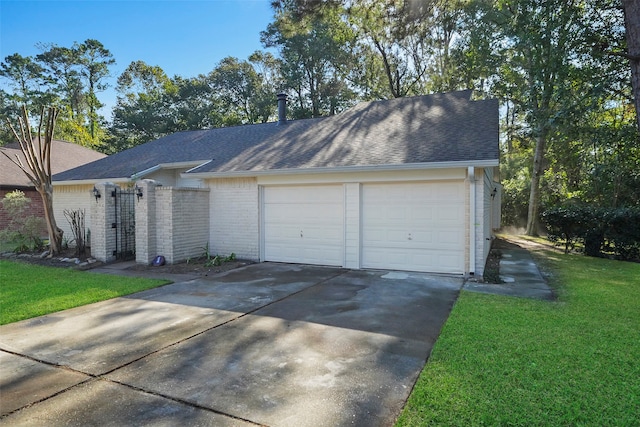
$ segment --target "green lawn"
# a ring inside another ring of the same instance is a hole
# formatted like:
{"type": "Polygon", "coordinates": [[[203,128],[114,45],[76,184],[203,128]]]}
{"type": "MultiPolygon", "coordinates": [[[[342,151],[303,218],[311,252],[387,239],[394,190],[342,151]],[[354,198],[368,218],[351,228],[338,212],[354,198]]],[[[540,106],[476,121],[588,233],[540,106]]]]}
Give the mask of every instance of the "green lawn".
{"type": "Polygon", "coordinates": [[[106,275],[68,269],[45,267],[23,263],[4,261],[0,261],[0,324],[5,324],[58,311],[120,296],[155,287],[170,282],[161,280],[154,280],[106,275]]]}
{"type": "Polygon", "coordinates": [[[462,292],[398,421],[397,426],[442,425],[469,426],[492,425],[527,426],[640,426],[640,264],[629,263],[542,251],[535,254],[542,267],[553,274],[552,283],[560,295],[556,303],[462,292]]]}

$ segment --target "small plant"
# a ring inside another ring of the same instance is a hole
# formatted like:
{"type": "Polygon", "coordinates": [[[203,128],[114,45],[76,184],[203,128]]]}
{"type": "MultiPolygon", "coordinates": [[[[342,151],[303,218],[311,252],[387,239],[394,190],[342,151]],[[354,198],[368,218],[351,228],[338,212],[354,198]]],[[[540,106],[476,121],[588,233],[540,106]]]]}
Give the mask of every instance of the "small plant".
{"type": "Polygon", "coordinates": [[[224,262],[230,262],[236,260],[236,256],[235,253],[232,252],[231,254],[224,259],[224,262]]]}
{"type": "Polygon", "coordinates": [[[65,210],[63,212],[71,228],[74,237],[72,241],[75,241],[75,250],[76,256],[82,256],[86,254],[86,240],[85,217],[85,213],[84,209],[72,210],[65,210]]]}
{"type": "Polygon", "coordinates": [[[16,190],[7,194],[1,201],[2,207],[9,215],[11,219],[6,228],[0,231],[0,241],[7,245],[13,247],[14,252],[23,252],[31,249],[38,250],[43,249],[43,242],[40,236],[45,226],[44,219],[31,215],[26,215],[32,199],[25,197],[24,191],[16,190]]]}
{"type": "Polygon", "coordinates": [[[209,242],[207,242],[205,246],[200,248],[204,251],[203,252],[201,255],[201,257],[203,257],[209,260],[211,259],[211,255],[209,246],[209,242]]]}
{"type": "Polygon", "coordinates": [[[220,256],[216,255],[210,258],[209,258],[205,264],[206,267],[219,266],[222,264],[222,260],[220,256]]]}

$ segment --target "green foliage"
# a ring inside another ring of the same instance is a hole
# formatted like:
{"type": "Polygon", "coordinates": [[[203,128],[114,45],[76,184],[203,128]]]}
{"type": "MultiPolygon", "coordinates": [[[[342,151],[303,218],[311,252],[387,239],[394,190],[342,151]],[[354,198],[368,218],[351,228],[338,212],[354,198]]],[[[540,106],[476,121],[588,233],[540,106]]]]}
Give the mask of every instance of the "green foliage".
{"type": "Polygon", "coordinates": [[[349,53],[353,39],[353,34],[340,15],[340,9],[327,8],[323,14],[311,19],[298,19],[290,7],[276,8],[275,19],[260,36],[265,47],[274,47],[280,49],[281,63],[280,70],[284,85],[294,93],[291,109],[294,118],[318,117],[334,114],[353,104],[354,92],[344,80],[355,63],[355,58],[349,53]]]}
{"type": "Polygon", "coordinates": [[[45,228],[44,219],[28,214],[29,207],[31,203],[31,199],[27,198],[23,192],[18,189],[7,194],[1,201],[2,207],[9,215],[10,220],[6,228],[0,231],[0,241],[3,247],[10,247],[16,252],[22,252],[30,250],[39,250],[44,247],[43,242],[41,237],[45,228]]]}
{"type": "Polygon", "coordinates": [[[50,43],[42,43],[38,45],[42,52],[34,57],[24,57],[17,53],[7,56],[0,65],[0,75],[7,80],[12,92],[2,99],[2,110],[0,114],[4,118],[15,116],[16,106],[25,105],[29,111],[39,112],[43,106],[56,106],[62,113],[59,117],[59,128],[58,137],[92,148],[101,148],[106,138],[103,118],[97,112],[103,105],[98,98],[99,93],[107,88],[105,80],[109,75],[111,67],[115,62],[110,51],[95,39],[88,39],[81,43],[76,42],[70,47],[63,47],[50,43]]]}
{"type": "MultiPolygon", "coordinates": [[[[201,256],[205,261],[205,266],[208,267],[219,266],[226,262],[235,261],[236,257],[235,253],[231,253],[230,255],[225,257],[217,254],[213,255],[210,251],[208,241],[205,246],[201,248],[203,251],[201,256]]],[[[186,261],[188,264],[191,260],[190,259],[186,261]]]]}
{"type": "Polygon", "coordinates": [[[618,259],[625,260],[634,260],[640,258],[640,208],[599,208],[591,206],[563,206],[550,209],[544,212],[542,216],[548,228],[550,241],[564,241],[566,253],[575,248],[578,242],[583,244],[585,254],[591,256],[602,256],[602,252],[611,248],[618,259]]]}
{"type": "Polygon", "coordinates": [[[640,400],[640,367],[636,362],[640,356],[640,282],[629,278],[640,277],[640,264],[543,252],[545,270],[552,271],[553,285],[561,296],[561,300],[554,303],[517,298],[462,292],[451,313],[398,421],[397,426],[581,426],[593,425],[623,426],[637,424],[637,404],[640,400]]]}
{"type": "Polygon", "coordinates": [[[0,271],[2,271],[3,284],[0,288],[0,324],[5,324],[91,303],[100,301],[156,287],[168,283],[167,281],[128,277],[117,277],[62,268],[54,268],[0,260],[0,271]]]}

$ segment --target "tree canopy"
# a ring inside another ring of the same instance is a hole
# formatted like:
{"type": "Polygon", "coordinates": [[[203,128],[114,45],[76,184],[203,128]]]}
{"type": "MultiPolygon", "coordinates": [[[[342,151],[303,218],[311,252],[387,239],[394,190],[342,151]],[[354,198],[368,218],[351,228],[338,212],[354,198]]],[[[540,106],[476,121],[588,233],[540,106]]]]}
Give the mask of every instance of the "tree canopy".
{"type": "MultiPolygon", "coordinates": [[[[7,83],[8,91],[0,91],[0,116],[15,117],[22,103],[35,112],[44,105],[55,105],[59,108],[58,137],[113,153],[177,131],[259,123],[276,120],[275,94],[284,91],[289,95],[292,119],[333,115],[363,100],[383,99],[473,88],[476,98],[495,97],[501,101],[501,175],[504,188],[504,219],[507,224],[525,226],[529,234],[536,234],[540,212],[552,206],[569,203],[615,207],[640,205],[640,35],[640,11],[636,0],[428,0],[419,2],[407,0],[273,0],[274,19],[259,35],[266,51],[257,51],[248,58],[224,57],[215,67],[196,76],[168,76],[160,66],[134,60],[117,79],[117,101],[109,121],[98,114],[102,105],[100,97],[115,60],[107,48],[95,39],[65,47],[42,43],[39,56],[8,55],[0,65],[0,75],[7,83]]],[[[5,142],[10,136],[4,128],[0,135],[5,142]]]]}

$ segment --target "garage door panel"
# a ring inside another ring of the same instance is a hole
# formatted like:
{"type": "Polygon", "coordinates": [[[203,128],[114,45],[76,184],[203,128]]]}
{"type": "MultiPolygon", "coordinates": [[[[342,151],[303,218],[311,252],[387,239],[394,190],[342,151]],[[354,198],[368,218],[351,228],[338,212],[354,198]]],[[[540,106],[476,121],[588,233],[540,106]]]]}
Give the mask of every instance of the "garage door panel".
{"type": "Polygon", "coordinates": [[[264,236],[264,260],[271,261],[341,266],[343,261],[343,243],[344,239],[343,216],[343,193],[342,186],[326,186],[265,187],[263,198],[264,236]]]}
{"type": "Polygon", "coordinates": [[[462,273],[464,269],[465,215],[465,197],[464,182],[369,184],[363,185],[362,200],[362,266],[368,268],[396,269],[453,273],[462,273]]]}

